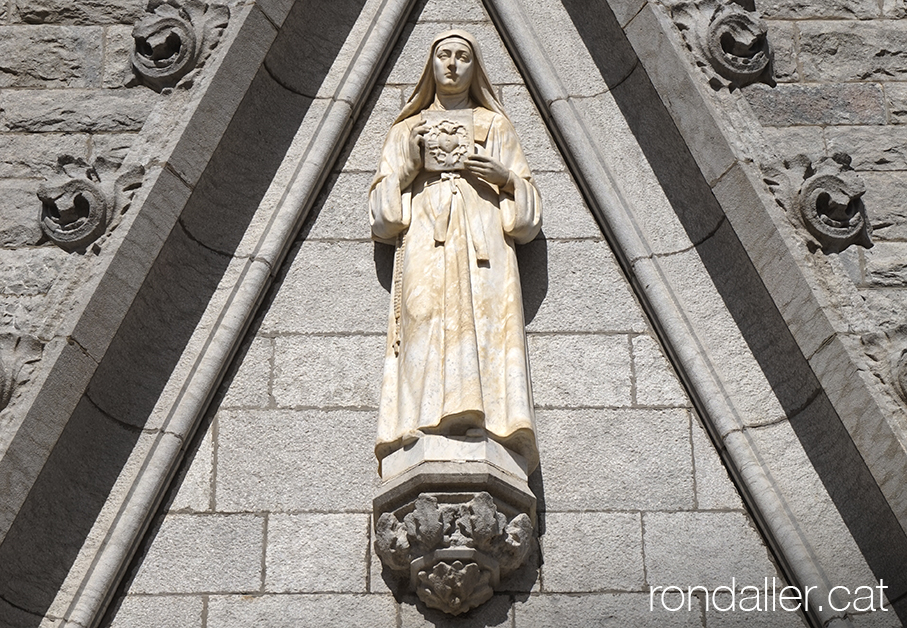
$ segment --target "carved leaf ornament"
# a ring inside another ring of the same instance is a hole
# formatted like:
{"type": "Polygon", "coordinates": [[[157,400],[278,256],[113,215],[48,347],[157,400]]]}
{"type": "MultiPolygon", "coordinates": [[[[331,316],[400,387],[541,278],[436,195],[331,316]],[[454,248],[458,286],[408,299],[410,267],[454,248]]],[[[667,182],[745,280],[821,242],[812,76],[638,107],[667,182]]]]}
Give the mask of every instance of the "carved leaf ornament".
{"type": "Polygon", "coordinates": [[[173,87],[194,69],[201,66],[207,56],[215,46],[229,19],[229,9],[225,6],[207,4],[198,0],[150,0],[148,7],[149,14],[136,23],[133,30],[135,44],[132,54],[132,63],[136,74],[145,85],[159,92],[163,89],[173,87]]]}
{"type": "Polygon", "coordinates": [[[109,205],[106,196],[97,185],[98,180],[90,175],[84,179],[71,179],[58,185],[44,185],[39,188],[37,194],[42,203],[41,214],[41,227],[47,237],[63,249],[69,251],[83,249],[102,235],[106,229],[109,215],[109,205]]]}
{"type": "Polygon", "coordinates": [[[868,248],[872,247],[872,227],[867,217],[862,197],[865,192],[865,185],[856,172],[850,168],[851,158],[842,152],[813,164],[807,155],[799,155],[774,165],[763,167],[765,179],[780,206],[784,208],[795,224],[804,227],[824,253],[839,253],[854,244],[868,248]]]}
{"type": "Polygon", "coordinates": [[[855,243],[860,244],[867,248],[873,246],[870,239],[871,227],[866,219],[862,197],[865,192],[865,185],[855,172],[844,168],[832,159],[826,159],[819,164],[815,173],[804,181],[798,194],[798,204],[805,226],[827,251],[842,250],[855,243]]]}
{"type": "Polygon", "coordinates": [[[493,498],[486,492],[481,492],[465,503],[440,503],[434,495],[422,494],[415,500],[414,510],[405,516],[402,522],[392,513],[383,513],[376,524],[375,549],[384,564],[394,571],[408,574],[418,596],[427,606],[457,616],[489,600],[500,579],[519,568],[525,561],[532,547],[533,531],[529,516],[522,512],[508,521],[506,516],[497,511],[493,498]]]}
{"type": "Polygon", "coordinates": [[[697,59],[697,63],[709,76],[709,82],[716,89],[723,87],[738,88],[760,80],[774,86],[771,74],[772,51],[767,36],[767,25],[755,11],[752,2],[729,0],[697,0],[677,2],[671,5],[671,16],[683,35],[689,49],[697,59]]]}
{"type": "Polygon", "coordinates": [[[771,54],[767,37],[767,27],[764,21],[752,12],[746,11],[737,4],[722,6],[714,15],[708,28],[706,49],[708,58],[712,66],[719,74],[733,83],[740,86],[756,81],[768,68],[771,58],[771,54]]]}
{"type": "Polygon", "coordinates": [[[119,218],[129,207],[135,191],[141,184],[145,169],[140,166],[128,168],[121,172],[116,165],[102,158],[97,158],[92,166],[80,158],[63,156],[58,159],[59,176],[41,185],[36,192],[41,203],[39,222],[46,237],[66,251],[83,251],[115,226],[119,218]]]}

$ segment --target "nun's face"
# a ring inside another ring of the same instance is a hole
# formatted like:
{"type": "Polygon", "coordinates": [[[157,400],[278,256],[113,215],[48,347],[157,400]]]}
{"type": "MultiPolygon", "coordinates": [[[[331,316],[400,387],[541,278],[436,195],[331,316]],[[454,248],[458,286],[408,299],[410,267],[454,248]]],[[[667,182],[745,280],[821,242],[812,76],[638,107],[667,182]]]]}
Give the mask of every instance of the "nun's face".
{"type": "Polygon", "coordinates": [[[472,80],[474,69],[474,57],[470,46],[460,39],[447,39],[441,41],[436,47],[433,59],[433,68],[437,91],[446,95],[453,95],[462,93],[468,90],[472,80]]]}

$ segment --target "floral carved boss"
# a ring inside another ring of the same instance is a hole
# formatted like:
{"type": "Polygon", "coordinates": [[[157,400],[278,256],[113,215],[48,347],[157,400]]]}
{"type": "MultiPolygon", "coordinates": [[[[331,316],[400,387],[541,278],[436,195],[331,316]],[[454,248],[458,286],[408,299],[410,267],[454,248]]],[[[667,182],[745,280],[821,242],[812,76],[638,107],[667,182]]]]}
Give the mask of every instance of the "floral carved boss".
{"type": "Polygon", "coordinates": [[[132,54],[132,63],[135,74],[142,83],[158,92],[175,86],[194,70],[200,67],[217,44],[222,33],[226,27],[230,13],[226,6],[207,4],[198,0],[149,0],[148,14],[136,23],[133,30],[135,44],[132,54]]]}
{"type": "Polygon", "coordinates": [[[521,567],[535,547],[535,500],[526,478],[539,463],[515,245],[533,240],[541,228],[541,202],[516,134],[489,80],[475,38],[463,31],[447,31],[433,40],[425,67],[413,93],[388,134],[369,196],[372,237],[396,249],[376,449],[384,483],[375,503],[376,550],[387,571],[401,574],[425,605],[454,615],[488,601],[501,578],[521,567]]]}

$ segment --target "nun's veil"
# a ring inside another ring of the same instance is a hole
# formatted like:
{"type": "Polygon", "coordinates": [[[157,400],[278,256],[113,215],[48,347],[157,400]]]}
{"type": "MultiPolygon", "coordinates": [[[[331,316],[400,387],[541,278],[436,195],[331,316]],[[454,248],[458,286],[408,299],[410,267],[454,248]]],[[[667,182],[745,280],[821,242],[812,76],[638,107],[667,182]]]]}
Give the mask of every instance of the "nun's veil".
{"type": "Polygon", "coordinates": [[[474,58],[474,66],[472,81],[470,87],[470,97],[474,103],[494,112],[506,116],[503,107],[496,97],[491,83],[485,70],[484,63],[478,43],[471,34],[462,30],[456,29],[443,32],[437,35],[432,42],[425,67],[415,88],[407,103],[395,120],[395,124],[404,120],[429,107],[435,101],[435,80],[432,62],[437,45],[442,41],[449,38],[457,38],[465,41],[471,47],[474,58]]]}

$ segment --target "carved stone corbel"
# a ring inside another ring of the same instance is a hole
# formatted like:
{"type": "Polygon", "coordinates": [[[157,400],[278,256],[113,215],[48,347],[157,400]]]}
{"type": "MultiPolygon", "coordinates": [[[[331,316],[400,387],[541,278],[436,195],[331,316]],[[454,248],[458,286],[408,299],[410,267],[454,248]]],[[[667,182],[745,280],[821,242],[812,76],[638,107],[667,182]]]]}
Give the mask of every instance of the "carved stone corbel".
{"type": "MultiPolygon", "coordinates": [[[[135,24],[133,31],[135,45],[132,54],[132,63],[135,74],[142,83],[158,92],[175,86],[195,69],[200,68],[215,47],[228,22],[230,13],[227,6],[205,3],[198,0],[149,0],[147,9],[149,13],[135,24]]],[[[191,81],[185,80],[182,84],[189,85],[191,81]]]]}
{"type": "Polygon", "coordinates": [[[798,226],[803,226],[812,237],[816,246],[827,253],[841,252],[853,244],[869,248],[873,246],[871,239],[872,230],[862,199],[866,187],[860,177],[850,167],[851,159],[847,154],[840,153],[814,164],[807,156],[801,155],[763,169],[766,182],[772,190],[779,205],[783,207],[798,226]]]}
{"type": "Polygon", "coordinates": [[[28,381],[28,368],[41,358],[43,346],[39,340],[31,336],[8,334],[0,334],[0,410],[5,409],[10,402],[17,387],[28,381]]]}
{"type": "Polygon", "coordinates": [[[485,436],[458,436],[424,435],[419,440],[383,459],[385,481],[373,505],[375,521],[375,550],[384,565],[429,607],[453,615],[459,615],[488,601],[501,581],[531,562],[528,558],[537,550],[536,523],[536,498],[528,487],[525,459],[485,436]]]}
{"type": "Polygon", "coordinates": [[[116,225],[122,215],[128,208],[136,190],[141,184],[144,173],[143,166],[136,166],[119,173],[116,165],[100,157],[91,165],[81,159],[63,155],[58,160],[60,175],[40,186],[36,194],[41,202],[39,218],[41,227],[46,237],[66,251],[83,251],[116,225]]]}
{"type": "Polygon", "coordinates": [[[420,493],[412,505],[412,510],[400,520],[397,513],[385,512],[377,519],[375,547],[384,564],[408,577],[419,598],[429,607],[454,615],[463,613],[488,601],[501,579],[522,566],[534,544],[533,525],[527,513],[519,513],[509,518],[499,511],[491,495],[483,491],[467,495],[473,497],[467,502],[456,501],[464,498],[464,494],[436,496],[428,493],[420,493]]]}
{"type": "Polygon", "coordinates": [[[759,81],[774,85],[772,77],[772,54],[767,35],[767,25],[755,11],[752,0],[695,0],[697,1],[672,3],[670,7],[671,16],[683,35],[688,47],[697,59],[697,63],[709,77],[709,83],[716,89],[727,87],[734,89],[759,81]]]}

